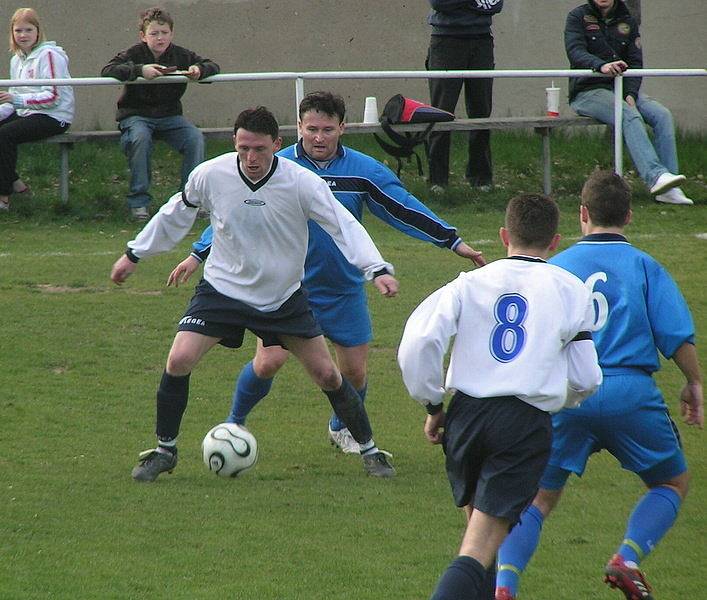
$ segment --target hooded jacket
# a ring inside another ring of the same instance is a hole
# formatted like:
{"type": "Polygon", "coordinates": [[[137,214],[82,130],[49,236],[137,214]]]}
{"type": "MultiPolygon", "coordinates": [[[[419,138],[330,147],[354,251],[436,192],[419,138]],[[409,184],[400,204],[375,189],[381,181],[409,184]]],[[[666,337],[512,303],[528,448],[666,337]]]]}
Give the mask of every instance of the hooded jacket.
{"type": "Polygon", "coordinates": [[[432,35],[441,35],[459,37],[466,37],[487,36],[491,34],[492,17],[503,9],[503,0],[429,0],[432,9],[428,17],[428,23],[433,27],[432,35]]]}
{"type": "MultiPolygon", "coordinates": [[[[638,69],[643,67],[642,51],[638,23],[631,15],[624,2],[620,0],[615,0],[614,6],[605,18],[592,0],[588,0],[585,4],[572,10],[567,17],[565,29],[565,49],[572,69],[591,69],[598,72],[605,63],[621,60],[627,63],[629,68],[638,69]]],[[[570,103],[580,91],[596,88],[613,89],[613,78],[585,77],[587,78],[571,78],[569,85],[569,97],[570,103]]],[[[629,77],[624,80],[624,96],[632,96],[637,99],[641,82],[640,78],[629,77]]]]}
{"type": "MultiPolygon", "coordinates": [[[[176,67],[180,70],[186,70],[192,65],[197,65],[201,71],[200,80],[219,73],[220,67],[208,58],[204,58],[185,48],[170,44],[157,61],[146,43],[141,42],[117,54],[100,72],[103,77],[112,77],[121,81],[133,81],[142,76],[142,67],[147,64],[157,64],[176,67]]],[[[118,100],[117,121],[132,116],[140,116],[150,118],[157,118],[180,115],[183,113],[181,98],[187,88],[188,83],[176,83],[172,84],[146,85],[141,84],[125,86],[123,92],[118,100]]]]}
{"type": "MultiPolygon", "coordinates": [[[[36,114],[44,114],[53,118],[60,122],[72,123],[74,115],[74,97],[73,88],[69,86],[36,86],[27,85],[10,87],[8,91],[13,95],[12,107],[20,117],[36,114]]],[[[62,79],[71,78],[68,68],[69,59],[63,48],[52,41],[38,43],[27,56],[21,53],[16,54],[12,57],[10,66],[11,78],[19,80],[40,79],[62,79]]],[[[9,104],[3,104],[0,108],[0,113],[8,112],[9,104]]]]}

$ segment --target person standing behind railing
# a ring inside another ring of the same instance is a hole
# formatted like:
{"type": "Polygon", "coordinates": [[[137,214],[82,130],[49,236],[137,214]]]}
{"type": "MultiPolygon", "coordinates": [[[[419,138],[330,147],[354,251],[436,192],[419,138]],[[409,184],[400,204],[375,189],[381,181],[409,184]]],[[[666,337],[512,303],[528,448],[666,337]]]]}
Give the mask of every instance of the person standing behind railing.
{"type": "MultiPolygon", "coordinates": [[[[658,202],[687,205],[693,203],[678,186],[687,179],[678,173],[678,163],[673,119],[669,110],[657,101],[640,92],[641,79],[636,77],[625,78],[622,120],[623,138],[640,177],[658,202]],[[646,123],[652,127],[655,141],[651,141],[645,127],[646,123]]],[[[589,69],[617,77],[630,68],[643,69],[642,47],[638,24],[622,0],[588,0],[585,4],[572,10],[567,17],[564,35],[566,52],[572,69],[589,69]]],[[[578,114],[591,117],[610,125],[614,125],[614,108],[613,79],[594,77],[570,78],[569,91],[569,104],[578,114]]]]}
{"type": "MultiPolygon", "coordinates": [[[[503,9],[503,0],[429,0],[432,9],[427,21],[433,28],[426,62],[426,70],[494,70],[494,41],[491,31],[492,17],[503,9]]],[[[432,106],[454,113],[463,84],[466,112],[469,118],[486,118],[491,115],[493,78],[470,78],[466,79],[434,78],[429,80],[430,97],[432,106]]],[[[465,176],[472,187],[485,190],[491,186],[493,177],[489,130],[475,130],[469,132],[468,145],[468,160],[465,176]]],[[[432,132],[427,147],[430,190],[434,193],[441,193],[448,184],[450,144],[451,137],[449,132],[432,132]]]]}
{"type": "MultiPolygon", "coordinates": [[[[8,211],[10,204],[9,198],[12,193],[21,194],[29,189],[16,172],[17,159],[17,146],[22,143],[32,142],[62,133],[68,129],[74,117],[74,96],[72,86],[30,86],[13,86],[6,91],[0,91],[0,211],[8,211]]],[[[46,41],[36,11],[30,8],[18,8],[10,19],[10,50],[13,54],[10,66],[11,78],[15,80],[44,79],[63,79],[71,77],[68,70],[68,57],[64,50],[53,41],[46,41]]]]}

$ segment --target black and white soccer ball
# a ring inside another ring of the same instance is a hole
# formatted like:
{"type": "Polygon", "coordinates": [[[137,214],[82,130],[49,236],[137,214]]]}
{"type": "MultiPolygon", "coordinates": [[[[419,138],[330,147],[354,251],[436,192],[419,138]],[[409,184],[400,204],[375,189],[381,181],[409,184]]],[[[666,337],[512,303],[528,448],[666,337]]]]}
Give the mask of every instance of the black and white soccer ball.
{"type": "Polygon", "coordinates": [[[251,468],[256,464],[258,456],[257,440],[252,433],[242,426],[231,423],[222,423],[212,428],[206,435],[202,443],[202,450],[204,463],[211,471],[222,477],[235,477],[239,474],[251,468]]]}

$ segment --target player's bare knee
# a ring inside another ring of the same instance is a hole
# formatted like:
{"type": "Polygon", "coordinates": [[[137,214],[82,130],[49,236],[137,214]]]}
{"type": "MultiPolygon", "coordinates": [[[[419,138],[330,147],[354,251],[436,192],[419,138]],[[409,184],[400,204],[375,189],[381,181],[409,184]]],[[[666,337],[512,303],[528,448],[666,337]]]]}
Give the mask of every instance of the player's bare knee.
{"type": "Polygon", "coordinates": [[[562,489],[558,490],[554,490],[540,489],[533,501],[533,505],[539,509],[543,515],[543,517],[547,517],[557,505],[562,493],[562,489]]]}
{"type": "Polygon", "coordinates": [[[189,374],[192,370],[196,361],[194,356],[187,352],[180,351],[178,352],[171,352],[168,357],[166,366],[166,370],[170,375],[179,376],[183,376],[189,374]]]}
{"type": "Polygon", "coordinates": [[[333,363],[318,365],[311,369],[310,370],[310,374],[313,380],[321,389],[328,390],[333,390],[338,389],[341,385],[341,374],[333,363]]]}
{"type": "Polygon", "coordinates": [[[668,487],[677,493],[681,499],[685,499],[689,490],[689,486],[691,475],[687,470],[681,474],[667,481],[651,486],[649,487],[668,487]]]}
{"type": "Polygon", "coordinates": [[[269,353],[257,354],[253,361],[253,369],[258,378],[267,379],[273,378],[283,365],[286,362],[288,354],[283,352],[284,353],[269,353]]]}
{"type": "Polygon", "coordinates": [[[351,368],[350,366],[347,370],[342,369],[341,373],[345,378],[351,382],[355,389],[359,390],[365,387],[367,379],[366,369],[362,366],[361,368],[357,367],[351,368]]]}

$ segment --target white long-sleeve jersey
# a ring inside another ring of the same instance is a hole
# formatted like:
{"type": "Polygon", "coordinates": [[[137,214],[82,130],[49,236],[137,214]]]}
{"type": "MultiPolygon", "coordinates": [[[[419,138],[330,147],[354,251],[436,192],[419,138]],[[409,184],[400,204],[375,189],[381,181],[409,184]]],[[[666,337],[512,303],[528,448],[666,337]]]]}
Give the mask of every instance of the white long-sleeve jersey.
{"type": "Polygon", "coordinates": [[[574,405],[593,392],[603,379],[590,333],[594,315],[590,293],[577,277],[540,259],[513,257],[496,261],[480,269],[460,274],[458,278],[432,294],[419,305],[407,321],[399,349],[398,358],[404,382],[411,396],[423,404],[440,404],[447,390],[458,390],[470,396],[482,398],[512,395],[544,411],[555,412],[567,405],[574,405]],[[443,360],[454,336],[449,365],[444,383],[443,360]]]}
{"type": "Polygon", "coordinates": [[[228,153],[198,165],[190,175],[183,194],[175,194],[160,210],[128,246],[138,259],[170,250],[191,230],[199,206],[210,210],[213,233],[212,248],[204,267],[204,278],[220,293],[266,312],[278,309],[301,285],[308,242],[307,220],[312,219],[328,232],[348,261],[359,268],[370,281],[375,272],[385,268],[393,274],[393,266],[384,261],[365,229],[333,196],[325,181],[310,171],[289,160],[275,157],[268,175],[254,184],[240,170],[236,153],[228,153]]]}

